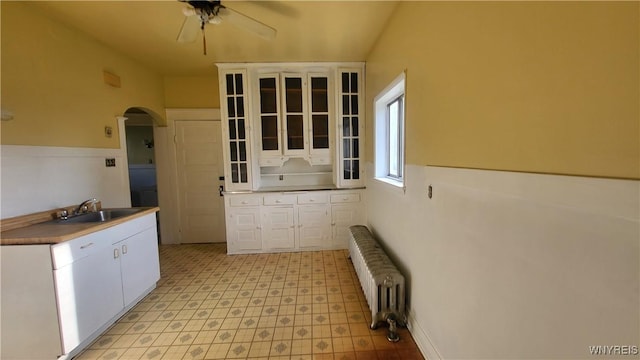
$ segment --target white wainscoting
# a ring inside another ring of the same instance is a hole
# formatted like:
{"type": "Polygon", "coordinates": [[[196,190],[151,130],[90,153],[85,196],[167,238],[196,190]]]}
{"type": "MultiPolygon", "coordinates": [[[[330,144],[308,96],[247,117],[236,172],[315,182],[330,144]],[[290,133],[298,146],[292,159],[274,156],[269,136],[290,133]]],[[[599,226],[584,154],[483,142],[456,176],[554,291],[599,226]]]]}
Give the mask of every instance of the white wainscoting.
{"type": "MultiPolygon", "coordinates": [[[[407,277],[410,330],[424,354],[428,359],[453,359],[588,358],[590,345],[637,345],[640,338],[640,181],[434,167],[408,166],[406,194],[369,177],[367,185],[368,217],[369,226],[407,277]],[[427,197],[429,184],[433,190],[433,198],[427,197]]],[[[368,164],[367,174],[373,174],[372,164],[368,164]]]]}
{"type": "Polygon", "coordinates": [[[0,149],[1,159],[1,193],[0,218],[7,218],[80,203],[81,201],[94,197],[102,201],[103,207],[130,207],[129,179],[127,175],[125,154],[119,149],[74,148],[29,146],[1,145],[0,149]],[[116,167],[105,167],[105,158],[116,158],[116,167]]]}

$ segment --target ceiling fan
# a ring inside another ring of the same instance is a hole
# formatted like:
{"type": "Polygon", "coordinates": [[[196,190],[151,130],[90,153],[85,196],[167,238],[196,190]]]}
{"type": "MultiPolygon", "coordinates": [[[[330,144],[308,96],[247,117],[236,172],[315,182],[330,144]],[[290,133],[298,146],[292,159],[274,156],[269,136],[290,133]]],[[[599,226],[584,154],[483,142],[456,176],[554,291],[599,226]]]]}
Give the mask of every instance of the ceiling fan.
{"type": "Polygon", "coordinates": [[[206,56],[206,42],[204,30],[207,24],[219,24],[224,21],[227,21],[238,27],[248,30],[267,40],[272,40],[276,35],[275,29],[261,22],[227,7],[221,4],[221,0],[199,0],[195,1],[179,0],[181,2],[185,2],[189,5],[182,10],[186,18],[183,24],[177,39],[178,42],[193,42],[197,37],[198,31],[202,31],[204,51],[206,56]]]}

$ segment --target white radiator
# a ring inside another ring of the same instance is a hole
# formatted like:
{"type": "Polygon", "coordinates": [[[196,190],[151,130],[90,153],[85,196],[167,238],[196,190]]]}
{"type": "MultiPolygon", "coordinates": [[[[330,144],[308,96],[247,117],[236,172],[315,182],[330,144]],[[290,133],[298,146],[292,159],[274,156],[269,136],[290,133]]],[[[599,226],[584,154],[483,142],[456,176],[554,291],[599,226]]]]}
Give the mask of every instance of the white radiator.
{"type": "Polygon", "coordinates": [[[405,325],[405,282],[404,277],[397,269],[366,227],[361,225],[350,226],[349,254],[372,313],[371,328],[375,329],[380,321],[389,321],[390,327],[389,341],[397,341],[394,327],[396,322],[401,325],[405,325]]]}

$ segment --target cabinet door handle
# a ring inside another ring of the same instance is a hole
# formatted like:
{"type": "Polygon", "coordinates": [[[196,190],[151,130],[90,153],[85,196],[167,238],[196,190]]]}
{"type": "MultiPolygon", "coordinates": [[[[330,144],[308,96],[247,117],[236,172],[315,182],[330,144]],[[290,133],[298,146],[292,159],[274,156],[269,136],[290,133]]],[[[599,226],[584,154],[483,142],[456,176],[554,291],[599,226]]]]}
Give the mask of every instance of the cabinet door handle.
{"type": "Polygon", "coordinates": [[[119,250],[120,249],[116,248],[114,250],[114,259],[120,258],[119,257],[119,250]]]}
{"type": "Polygon", "coordinates": [[[127,254],[127,245],[122,245],[122,253],[123,255],[127,254]]]}
{"type": "Polygon", "coordinates": [[[84,249],[89,247],[95,244],[92,242],[89,243],[81,246],[80,245],[80,249],[84,249]]]}

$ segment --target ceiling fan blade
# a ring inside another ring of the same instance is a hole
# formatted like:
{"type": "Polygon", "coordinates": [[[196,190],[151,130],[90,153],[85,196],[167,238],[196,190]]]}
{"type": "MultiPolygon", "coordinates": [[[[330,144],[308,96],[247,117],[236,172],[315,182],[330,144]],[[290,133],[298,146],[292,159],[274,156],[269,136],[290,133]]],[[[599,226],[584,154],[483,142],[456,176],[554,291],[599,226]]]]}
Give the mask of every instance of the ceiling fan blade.
{"type": "Polygon", "coordinates": [[[219,13],[219,14],[224,20],[229,22],[236,26],[250,31],[255,33],[265,39],[270,40],[274,39],[277,31],[273,28],[259,21],[226,7],[221,7],[219,13]]]}
{"type": "Polygon", "coordinates": [[[196,15],[187,16],[184,21],[182,25],[181,29],[177,38],[177,42],[183,43],[190,42],[194,42],[197,38],[200,32],[200,26],[201,22],[200,17],[196,15]]]}

